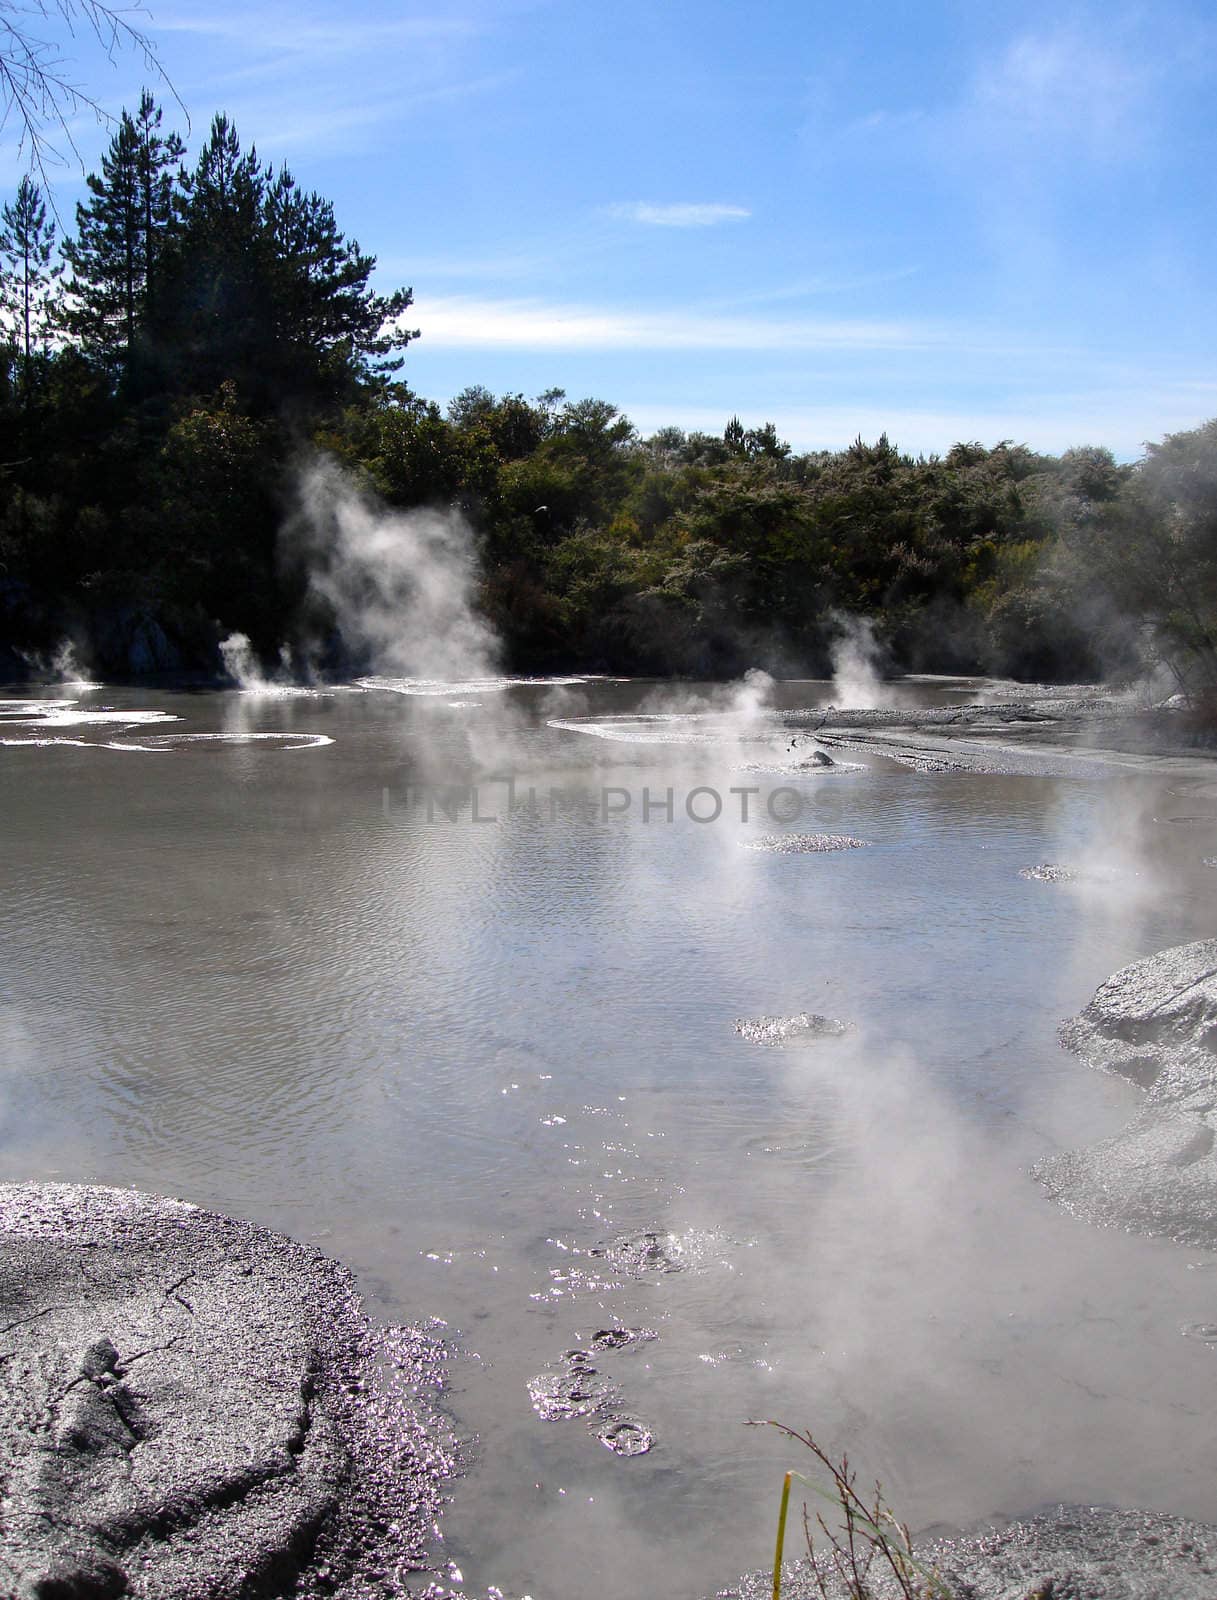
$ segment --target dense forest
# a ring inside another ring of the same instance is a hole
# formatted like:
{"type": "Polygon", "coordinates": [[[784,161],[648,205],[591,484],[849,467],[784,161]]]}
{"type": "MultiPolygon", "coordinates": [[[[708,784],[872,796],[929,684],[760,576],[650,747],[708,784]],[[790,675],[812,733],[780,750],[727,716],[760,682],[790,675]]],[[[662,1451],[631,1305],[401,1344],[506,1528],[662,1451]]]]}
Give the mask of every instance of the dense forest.
{"type": "MultiPolygon", "coordinates": [[[[394,508],[455,508],[476,541],[481,607],[503,644],[505,668],[721,676],[756,665],[787,676],[821,672],[841,616],[867,616],[893,669],[977,671],[1060,680],[1133,673],[1157,661],[1189,692],[1217,686],[1217,422],[1167,438],[1130,466],[1095,445],[1048,457],[1017,443],[958,443],[943,456],[906,456],[885,437],[835,452],[794,453],[771,426],[750,430],[732,418],[720,436],[668,428],[644,438],[610,402],[550,392],[534,399],[469,387],[442,412],[403,381],[412,295],[373,293],[374,259],[340,232],[330,203],[242,147],[234,126],[218,115],[194,165],[149,94],[123,118],[66,236],[30,177],[3,208],[0,388],[0,678],[17,678],[71,639],[81,660],[107,674],[219,672],[218,641],[240,630],[267,661],[326,633],[317,593],[279,540],[303,465],[322,451],[339,462],[363,492],[394,508]]],[[[323,665],[345,671],[341,642],[331,637],[323,665]]]]}

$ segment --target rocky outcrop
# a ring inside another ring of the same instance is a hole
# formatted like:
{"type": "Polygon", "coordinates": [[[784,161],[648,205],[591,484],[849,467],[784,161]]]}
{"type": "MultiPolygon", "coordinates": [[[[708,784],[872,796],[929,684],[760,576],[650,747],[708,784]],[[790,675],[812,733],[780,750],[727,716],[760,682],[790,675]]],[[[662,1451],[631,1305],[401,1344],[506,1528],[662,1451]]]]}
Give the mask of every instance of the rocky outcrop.
{"type": "Polygon", "coordinates": [[[1217,942],[1216,938],[1172,948],[1122,969],[1102,984],[1085,1010],[1061,1028],[1061,1041],[1090,1065],[1125,1076],[1146,1090],[1145,1108],[1120,1134],[1085,1149],[1060,1153],[1038,1163],[1033,1172],[1051,1196],[1090,1221],[1168,1237],[1217,1250],[1217,942]]]}
{"type": "Polygon", "coordinates": [[[22,1600],[101,1600],[130,1595],[155,1600],[242,1600],[254,1596],[401,1593],[383,1574],[423,1565],[424,1526],[435,1515],[442,1450],[421,1451],[419,1423],[402,1386],[376,1387],[384,1350],[368,1331],[350,1274],[315,1250],[241,1222],[131,1191],[61,1185],[5,1185],[0,1197],[0,1593],[22,1600]]]}

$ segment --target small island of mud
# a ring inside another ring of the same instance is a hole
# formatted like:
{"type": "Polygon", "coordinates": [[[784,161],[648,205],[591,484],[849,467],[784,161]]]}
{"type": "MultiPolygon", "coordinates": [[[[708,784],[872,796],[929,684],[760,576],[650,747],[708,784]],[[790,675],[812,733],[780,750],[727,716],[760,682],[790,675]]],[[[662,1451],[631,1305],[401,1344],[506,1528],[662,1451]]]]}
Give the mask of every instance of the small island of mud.
{"type": "Polygon", "coordinates": [[[1091,1066],[1124,1076],[1147,1090],[1144,1108],[1121,1132],[1088,1148],[1058,1153],[1039,1162],[1033,1171],[1050,1196],[1090,1222],[1168,1237],[1194,1246],[1217,1250],[1217,947],[1214,938],[1172,948],[1125,967],[1105,981],[1082,1013],[1062,1026],[1061,1041],[1091,1066]]]}
{"type": "Polygon", "coordinates": [[[349,1272],[317,1251],[259,1228],[179,1202],[124,1190],[56,1184],[0,1185],[0,1593],[23,1600],[104,1600],[127,1595],[148,1600],[250,1600],[254,1597],[401,1595],[406,1574],[426,1570],[428,1540],[455,1460],[455,1444],[428,1402],[441,1384],[440,1347],[419,1330],[371,1331],[349,1272]]]}

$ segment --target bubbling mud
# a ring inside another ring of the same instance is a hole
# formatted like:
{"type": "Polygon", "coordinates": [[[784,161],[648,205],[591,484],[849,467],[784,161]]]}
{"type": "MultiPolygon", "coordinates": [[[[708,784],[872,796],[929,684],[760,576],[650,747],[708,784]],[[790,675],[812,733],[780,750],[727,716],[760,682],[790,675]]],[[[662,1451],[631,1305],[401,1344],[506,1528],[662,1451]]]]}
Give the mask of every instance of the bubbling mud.
{"type": "Polygon", "coordinates": [[[543,1421],[556,1421],[587,1417],[601,1412],[615,1397],[615,1390],[597,1371],[595,1367],[587,1363],[568,1361],[565,1370],[540,1374],[529,1381],[528,1390],[533,1409],[543,1421]]]}
{"type": "Polygon", "coordinates": [[[597,1330],[589,1340],[588,1349],[594,1351],[616,1350],[654,1341],[658,1336],[655,1331],[644,1327],[633,1327],[617,1326],[612,1328],[597,1330]]]}
{"type": "Polygon", "coordinates": [[[1056,883],[1077,881],[1079,874],[1078,870],[1054,863],[1042,863],[1036,866],[1020,868],[1018,874],[1020,878],[1029,881],[1056,883]]]}
{"type": "Polygon", "coordinates": [[[680,1240],[675,1235],[644,1231],[639,1233],[621,1235],[605,1244],[591,1249],[588,1253],[592,1257],[605,1260],[617,1271],[631,1277],[637,1277],[651,1272],[670,1273],[685,1270],[685,1263],[681,1258],[680,1240]]]}
{"type": "Polygon", "coordinates": [[[654,1441],[653,1434],[642,1422],[634,1418],[620,1417],[609,1420],[597,1430],[597,1437],[604,1446],[620,1457],[634,1457],[649,1453],[654,1441]]]}
{"type": "Polygon", "coordinates": [[[629,1457],[647,1454],[654,1444],[654,1432],[638,1419],[620,1411],[621,1390],[615,1381],[601,1373],[596,1358],[631,1350],[658,1337],[653,1330],[637,1327],[616,1326],[595,1331],[586,1345],[569,1349],[545,1371],[530,1380],[527,1387],[532,1408],[543,1422],[584,1420],[600,1442],[617,1456],[629,1457]]]}
{"type": "Polygon", "coordinates": [[[757,839],[744,841],[745,847],[758,851],[785,855],[802,854],[817,854],[865,848],[869,842],[851,836],[826,834],[766,834],[757,839]]]}
{"type": "Polygon", "coordinates": [[[737,1018],[733,1025],[735,1033],[748,1042],[772,1046],[804,1043],[821,1039],[840,1038],[853,1030],[850,1024],[818,1014],[804,1013],[788,1017],[762,1017],[754,1019],[737,1018]]]}

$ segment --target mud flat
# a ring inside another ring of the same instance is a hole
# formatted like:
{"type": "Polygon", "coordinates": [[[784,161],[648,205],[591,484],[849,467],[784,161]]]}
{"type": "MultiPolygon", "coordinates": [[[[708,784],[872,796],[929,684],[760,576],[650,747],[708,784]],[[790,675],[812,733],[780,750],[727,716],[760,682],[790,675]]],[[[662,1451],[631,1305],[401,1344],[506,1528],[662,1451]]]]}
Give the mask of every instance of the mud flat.
{"type": "MultiPolygon", "coordinates": [[[[917,1544],[916,1558],[939,1577],[943,1588],[934,1591],[955,1600],[1210,1600],[1217,1590],[1217,1528],[1164,1514],[1093,1507],[1059,1506],[1001,1528],[980,1534],[917,1544]]],[[[822,1556],[820,1577],[807,1559],[785,1570],[782,1591],[787,1600],[848,1600],[850,1590],[833,1576],[826,1557],[822,1556]]],[[[717,1600],[768,1600],[772,1593],[772,1572],[759,1572],[718,1593],[717,1600]]],[[[876,1560],[868,1587],[875,1600],[892,1600],[904,1593],[876,1560]]]]}
{"type": "Polygon", "coordinates": [[[363,1597],[404,1594],[406,1574],[426,1569],[428,1537],[455,1464],[454,1445],[429,1403],[442,1381],[439,1346],[419,1330],[370,1331],[349,1272],[317,1251],[253,1226],[178,1202],[124,1190],[53,1184],[0,1185],[0,1593],[22,1600],[101,1600],[130,1595],[155,1600],[231,1600],[283,1595],[363,1597]]]}
{"type": "Polygon", "coordinates": [[[1124,968],[1102,983],[1083,1013],[1062,1026],[1061,1041],[1091,1066],[1127,1077],[1147,1091],[1143,1110],[1120,1133],[1085,1149],[1063,1152],[1042,1160],[1032,1170],[1051,1197],[1090,1222],[1168,1237],[1193,1246],[1217,1248],[1217,938],[1171,948],[1124,968]]]}
{"type": "Polygon", "coordinates": [[[915,769],[930,772],[972,771],[1001,774],[1105,776],[1114,768],[1139,768],[1150,758],[1160,771],[1177,762],[1179,771],[1194,771],[1199,762],[1210,763],[1217,750],[1212,734],[1198,729],[1193,716],[1184,709],[1138,708],[1110,694],[1059,697],[1043,692],[1008,701],[943,708],[855,710],[833,708],[815,715],[817,740],[830,748],[875,753],[915,769]]]}

